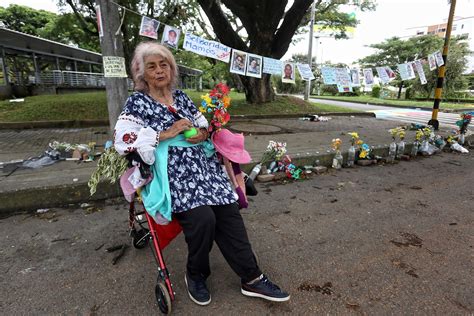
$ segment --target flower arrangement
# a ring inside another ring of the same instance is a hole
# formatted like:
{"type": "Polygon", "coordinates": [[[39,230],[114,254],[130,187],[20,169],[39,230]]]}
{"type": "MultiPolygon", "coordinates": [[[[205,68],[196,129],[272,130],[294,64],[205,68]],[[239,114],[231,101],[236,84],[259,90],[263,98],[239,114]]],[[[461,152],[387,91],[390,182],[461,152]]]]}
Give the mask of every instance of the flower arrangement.
{"type": "Polygon", "coordinates": [[[274,161],[280,161],[287,151],[286,147],[286,143],[278,142],[277,142],[270,140],[266,150],[263,155],[261,159],[261,164],[264,165],[269,162],[274,161]]]}
{"type": "Polygon", "coordinates": [[[472,115],[474,115],[474,112],[466,112],[460,114],[461,120],[457,120],[456,124],[459,128],[459,133],[461,134],[465,134],[470,123],[472,118],[472,115]]]}
{"type": "Polygon", "coordinates": [[[419,141],[417,142],[421,141],[424,135],[423,131],[421,130],[417,130],[415,136],[415,141],[419,141]]]}
{"type": "Polygon", "coordinates": [[[349,132],[348,135],[351,136],[351,142],[352,146],[355,146],[359,138],[359,136],[357,132],[349,132]]]}
{"type": "Polygon", "coordinates": [[[127,170],[128,162],[123,156],[120,156],[114,147],[108,147],[101,156],[97,163],[97,167],[91,175],[91,177],[88,182],[88,188],[89,186],[91,197],[96,191],[99,183],[101,179],[108,180],[111,184],[115,183],[126,170],[127,170]]]}
{"type": "Polygon", "coordinates": [[[230,91],[229,87],[223,83],[219,83],[207,94],[201,96],[202,101],[198,109],[201,113],[212,113],[213,115],[209,129],[211,131],[218,130],[228,123],[230,119],[230,115],[227,110],[229,109],[231,99],[228,95],[230,91]]]}
{"type": "Polygon", "coordinates": [[[364,143],[362,140],[358,140],[359,150],[360,150],[359,154],[359,158],[362,159],[370,159],[370,154],[371,150],[368,144],[364,143]]]}
{"type": "Polygon", "coordinates": [[[336,151],[340,151],[341,146],[342,144],[342,140],[338,138],[334,139],[332,139],[331,147],[336,151]]]}

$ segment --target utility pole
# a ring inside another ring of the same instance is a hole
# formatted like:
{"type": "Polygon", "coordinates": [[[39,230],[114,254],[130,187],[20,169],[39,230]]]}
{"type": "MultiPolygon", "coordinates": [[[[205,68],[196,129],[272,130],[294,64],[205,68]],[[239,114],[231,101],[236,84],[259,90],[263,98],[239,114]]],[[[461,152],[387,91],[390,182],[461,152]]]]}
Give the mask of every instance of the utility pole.
{"type": "Polygon", "coordinates": [[[435,96],[433,108],[432,113],[432,118],[427,124],[433,126],[435,130],[439,130],[439,122],[437,118],[438,117],[439,107],[441,100],[443,83],[445,75],[446,70],[447,58],[452,27],[455,9],[456,4],[456,0],[451,0],[451,4],[445,36],[443,51],[442,55],[444,63],[443,65],[439,67],[438,74],[437,85],[435,91],[435,96]]]}
{"type": "MultiPolygon", "coordinates": [[[[101,26],[103,34],[100,38],[100,43],[102,54],[102,56],[113,56],[124,57],[124,52],[121,31],[117,32],[121,23],[117,5],[108,0],[96,0],[96,4],[100,7],[101,17],[101,26]]],[[[107,103],[109,118],[109,127],[112,133],[113,132],[117,119],[121,111],[128,96],[127,78],[104,78],[106,85],[107,103]]]]}
{"type": "MultiPolygon", "coordinates": [[[[308,63],[310,67],[311,70],[312,68],[312,49],[313,33],[315,14],[315,1],[313,1],[311,11],[311,17],[310,28],[309,37],[308,58],[308,63]]],[[[306,86],[304,98],[307,101],[309,98],[311,86],[311,81],[308,77],[307,83],[306,81],[306,86]]]]}

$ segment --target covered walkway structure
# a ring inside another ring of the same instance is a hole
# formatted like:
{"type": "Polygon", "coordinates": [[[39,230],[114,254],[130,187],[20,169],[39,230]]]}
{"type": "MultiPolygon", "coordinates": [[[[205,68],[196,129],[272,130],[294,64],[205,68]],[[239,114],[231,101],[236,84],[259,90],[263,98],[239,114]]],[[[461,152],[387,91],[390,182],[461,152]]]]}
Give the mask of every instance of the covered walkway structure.
{"type": "MultiPolygon", "coordinates": [[[[105,89],[105,80],[104,80],[101,54],[75,47],[0,27],[0,99],[42,94],[52,94],[105,89]]],[[[202,71],[179,65],[179,85],[184,88],[192,88],[200,90],[202,85],[201,81],[202,71]]],[[[130,89],[133,86],[130,81],[130,89]]]]}

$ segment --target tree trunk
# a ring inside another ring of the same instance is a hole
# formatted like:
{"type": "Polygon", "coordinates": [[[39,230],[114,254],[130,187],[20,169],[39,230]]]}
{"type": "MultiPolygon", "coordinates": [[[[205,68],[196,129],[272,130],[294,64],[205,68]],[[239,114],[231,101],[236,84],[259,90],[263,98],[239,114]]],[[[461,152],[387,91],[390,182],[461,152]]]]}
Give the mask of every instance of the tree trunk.
{"type": "Polygon", "coordinates": [[[403,86],[403,83],[405,82],[401,81],[399,87],[397,99],[400,99],[401,98],[401,94],[403,86]]]}
{"type": "Polygon", "coordinates": [[[270,80],[271,76],[267,74],[263,74],[261,79],[243,76],[240,76],[241,81],[243,86],[244,86],[246,97],[247,102],[252,104],[261,103],[272,102],[275,98],[275,94],[272,87],[270,80]]]}

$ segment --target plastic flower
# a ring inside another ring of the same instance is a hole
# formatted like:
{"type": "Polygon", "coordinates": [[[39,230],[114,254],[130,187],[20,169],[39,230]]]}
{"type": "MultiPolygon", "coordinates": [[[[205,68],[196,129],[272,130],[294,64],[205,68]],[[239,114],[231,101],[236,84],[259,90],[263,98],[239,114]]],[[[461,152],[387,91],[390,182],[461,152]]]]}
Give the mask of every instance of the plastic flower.
{"type": "Polygon", "coordinates": [[[362,150],[359,155],[359,158],[363,158],[361,159],[367,158],[368,154],[368,152],[364,150],[362,150]]]}
{"type": "Polygon", "coordinates": [[[198,108],[200,112],[205,113],[212,113],[213,115],[209,129],[210,131],[222,128],[230,119],[230,115],[227,111],[227,109],[230,105],[230,98],[227,94],[231,91],[224,83],[219,83],[207,94],[201,96],[201,106],[198,108]]]}
{"type": "Polygon", "coordinates": [[[399,134],[398,135],[401,140],[403,140],[405,138],[406,134],[405,130],[404,129],[400,129],[399,132],[399,134]]]}
{"type": "Polygon", "coordinates": [[[342,143],[341,139],[337,138],[332,140],[332,144],[331,145],[334,150],[340,150],[341,145],[342,143]]]}
{"type": "Polygon", "coordinates": [[[424,134],[423,131],[419,130],[416,131],[415,139],[416,141],[420,141],[422,138],[424,134]]]}

